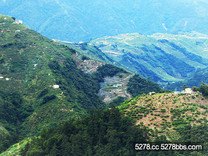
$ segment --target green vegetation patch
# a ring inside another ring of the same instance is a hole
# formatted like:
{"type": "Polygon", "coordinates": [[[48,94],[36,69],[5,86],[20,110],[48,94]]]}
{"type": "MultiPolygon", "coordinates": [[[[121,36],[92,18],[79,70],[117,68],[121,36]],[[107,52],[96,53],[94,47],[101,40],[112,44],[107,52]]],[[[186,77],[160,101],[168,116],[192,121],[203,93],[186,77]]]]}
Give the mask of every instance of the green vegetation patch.
{"type": "Polygon", "coordinates": [[[142,94],[146,94],[150,92],[162,92],[162,90],[159,86],[158,84],[154,83],[150,80],[149,79],[145,79],[141,77],[138,75],[134,75],[131,79],[130,77],[129,83],[126,85],[128,86],[127,90],[130,94],[134,96],[134,97],[139,95],[142,94]]]}

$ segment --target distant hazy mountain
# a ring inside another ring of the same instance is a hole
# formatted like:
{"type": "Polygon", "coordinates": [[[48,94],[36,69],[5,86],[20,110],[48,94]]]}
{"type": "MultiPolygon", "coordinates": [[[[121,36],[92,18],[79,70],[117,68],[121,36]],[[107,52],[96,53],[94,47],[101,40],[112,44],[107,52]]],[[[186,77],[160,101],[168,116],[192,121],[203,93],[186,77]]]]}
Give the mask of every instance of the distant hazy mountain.
{"type": "Polygon", "coordinates": [[[143,34],[164,33],[177,33],[187,31],[196,31],[202,33],[208,34],[208,22],[207,18],[208,14],[208,2],[205,0],[134,0],[123,1],[117,0],[79,0],[75,1],[69,0],[34,0],[36,1],[29,0],[25,1],[1,0],[0,5],[0,14],[10,15],[22,20],[24,24],[44,35],[51,38],[76,42],[77,41],[90,41],[88,40],[109,35],[116,35],[122,33],[135,33],[135,32],[143,34]]]}
{"type": "Polygon", "coordinates": [[[200,84],[201,86],[202,82],[208,84],[208,67],[204,69],[198,69],[191,78],[186,79],[185,81],[173,83],[174,84],[168,84],[164,87],[166,87],[166,89],[173,90],[182,90],[184,84],[185,84],[189,87],[191,87],[195,86],[200,87],[200,84]]]}
{"type": "MultiPolygon", "coordinates": [[[[200,33],[193,32],[180,35],[163,34],[145,35],[141,35],[136,33],[132,34],[123,34],[115,36],[109,36],[97,39],[90,42],[88,45],[98,47],[107,57],[111,58],[114,62],[128,70],[133,72],[138,73],[145,77],[149,77],[156,82],[161,81],[178,81],[183,80],[189,78],[194,74],[197,69],[205,69],[208,65],[208,56],[207,52],[208,42],[207,43],[208,36],[200,33]]],[[[101,53],[98,50],[97,53],[101,53]]]]}

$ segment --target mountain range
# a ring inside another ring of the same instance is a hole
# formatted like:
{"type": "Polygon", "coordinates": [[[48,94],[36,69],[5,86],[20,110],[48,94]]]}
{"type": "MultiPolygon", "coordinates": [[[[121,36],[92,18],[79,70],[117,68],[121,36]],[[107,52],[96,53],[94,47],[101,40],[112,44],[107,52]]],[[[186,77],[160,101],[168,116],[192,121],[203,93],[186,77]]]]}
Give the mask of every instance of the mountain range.
{"type": "Polygon", "coordinates": [[[118,101],[122,102],[126,99],[132,97],[131,93],[127,93],[128,84],[132,81],[133,85],[140,86],[141,92],[138,94],[147,93],[151,91],[161,92],[159,85],[124,70],[115,66],[91,59],[83,55],[78,51],[67,46],[53,41],[28,28],[24,25],[19,23],[13,18],[8,16],[0,15],[0,151],[4,150],[17,141],[22,137],[26,137],[33,136],[40,132],[43,128],[50,127],[55,127],[64,121],[73,118],[79,118],[87,114],[93,109],[106,108],[108,103],[118,101]],[[109,82],[114,79],[113,83],[107,83],[107,78],[109,82]],[[100,92],[104,92],[106,95],[99,95],[100,92]],[[106,101],[101,98],[107,98],[109,99],[106,101]]]}
{"type": "Polygon", "coordinates": [[[145,35],[149,35],[155,33],[170,33],[177,34],[182,32],[199,31],[197,32],[208,34],[207,28],[208,24],[207,18],[208,12],[208,2],[205,0],[160,0],[133,0],[125,1],[113,0],[115,1],[108,0],[104,1],[100,0],[93,1],[83,0],[71,1],[73,0],[38,0],[34,1],[30,0],[24,1],[2,0],[0,4],[0,13],[3,14],[16,17],[17,19],[22,20],[25,25],[38,32],[52,39],[58,39],[64,41],[78,42],[81,41],[87,41],[105,36],[117,35],[123,33],[140,33],[145,35]]]}
{"type": "Polygon", "coordinates": [[[207,104],[208,86],[204,83],[208,83],[208,32],[207,28],[208,2],[204,0],[154,0],[104,1],[98,0],[94,1],[80,0],[75,1],[67,0],[50,0],[23,1],[1,0],[0,7],[0,17],[0,155],[70,155],[109,155],[138,155],[162,155],[164,151],[154,152],[143,151],[139,154],[132,147],[134,141],[152,142],[162,142],[174,141],[193,142],[199,139],[204,143],[205,151],[200,152],[178,151],[164,153],[172,155],[197,155],[206,154],[208,134],[207,129],[208,118],[207,113],[207,104]],[[190,94],[175,94],[163,89],[180,90],[191,86],[195,90],[190,94]]]}
{"type": "MultiPolygon", "coordinates": [[[[132,149],[132,144],[135,139],[146,141],[167,141],[166,138],[174,135],[173,140],[181,139],[184,141],[196,140],[196,137],[191,137],[188,135],[195,134],[200,135],[203,141],[207,141],[207,105],[207,99],[203,96],[208,95],[207,85],[197,88],[203,95],[199,93],[192,95],[186,95],[169,93],[155,94],[155,92],[165,92],[158,85],[150,80],[113,65],[124,67],[122,62],[116,62],[115,57],[110,58],[106,52],[102,48],[106,47],[104,44],[100,47],[92,42],[90,43],[71,44],[67,46],[55,40],[51,40],[32,30],[27,27],[13,17],[0,15],[0,151],[2,156],[7,155],[57,155],[61,153],[67,156],[69,152],[73,155],[94,154],[100,155],[103,151],[107,154],[122,155],[124,150],[127,155],[131,154],[136,155],[136,151],[132,149]],[[170,130],[171,125],[175,131],[165,134],[163,130],[170,130]],[[142,119],[136,123],[130,118],[142,119]],[[94,59],[90,58],[89,52],[93,52],[94,59]],[[161,121],[153,124],[150,120],[161,121]],[[148,121],[142,125],[143,120],[148,121]],[[151,129],[154,124],[155,131],[151,129]],[[152,91],[152,96],[147,94],[152,91]],[[171,112],[171,118],[167,113],[171,112]],[[155,117],[150,119],[150,115],[155,117]],[[108,108],[104,110],[98,109],[108,108]]],[[[159,52],[165,56],[167,55],[175,58],[174,52],[182,53],[185,58],[181,58],[181,62],[186,63],[189,71],[198,70],[193,74],[193,78],[198,77],[206,71],[207,58],[192,51],[188,46],[185,48],[172,40],[161,38],[156,35],[157,40],[149,36],[149,41],[154,40],[154,44],[138,46],[139,52],[146,54],[152,54],[150,58],[158,58],[159,52]],[[173,54],[168,54],[161,47],[174,48],[173,54]],[[191,62],[201,67],[191,66],[191,62]],[[155,51],[157,55],[153,55],[155,51]]],[[[206,35],[202,36],[196,33],[190,37],[200,47],[206,46],[206,35]],[[200,41],[193,39],[200,36],[200,41]]],[[[136,57],[136,53],[128,52],[132,58],[136,57]]],[[[122,44],[118,46],[114,45],[109,47],[119,49],[122,44]]],[[[140,42],[147,40],[148,36],[144,36],[140,42]]],[[[127,38],[133,39],[127,35],[124,40],[127,42],[127,38]]],[[[120,52],[116,51],[112,54],[117,54],[120,52]]],[[[138,38],[138,34],[132,34],[129,36],[136,35],[138,38]]],[[[127,49],[120,51],[124,53],[127,49]]],[[[186,72],[184,77],[190,73],[186,72]]],[[[206,152],[196,152],[199,154],[206,152]]]]}
{"type": "Polygon", "coordinates": [[[172,85],[171,90],[174,90],[177,86],[179,89],[179,81],[181,86],[181,84],[186,83],[191,87],[195,85],[199,86],[202,81],[207,83],[206,74],[202,73],[206,73],[208,65],[208,58],[207,51],[208,45],[207,41],[208,37],[207,35],[195,32],[185,33],[180,35],[168,34],[161,34],[159,33],[151,35],[142,35],[137,33],[123,34],[118,35],[114,36],[108,36],[101,38],[95,39],[88,43],[81,43],[77,44],[73,43],[69,43],[63,42],[71,47],[79,49],[81,53],[100,60],[114,64],[127,70],[141,75],[142,76],[147,78],[150,77],[154,82],[158,82],[162,85],[170,88],[170,84],[172,85]],[[175,84],[175,88],[173,87],[175,84]]]}

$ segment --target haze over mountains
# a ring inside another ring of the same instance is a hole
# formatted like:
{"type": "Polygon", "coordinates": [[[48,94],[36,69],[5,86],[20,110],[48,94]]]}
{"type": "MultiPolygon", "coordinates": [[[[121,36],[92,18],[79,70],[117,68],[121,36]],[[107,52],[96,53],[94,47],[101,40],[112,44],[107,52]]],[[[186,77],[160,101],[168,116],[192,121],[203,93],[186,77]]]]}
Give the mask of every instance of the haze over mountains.
{"type": "MultiPolygon", "coordinates": [[[[94,58],[99,59],[105,62],[109,62],[133,72],[133,73],[137,73],[145,77],[150,77],[153,81],[161,83],[168,82],[174,83],[179,81],[183,82],[177,83],[177,87],[182,87],[183,83],[187,84],[191,87],[195,85],[199,86],[203,80],[203,82],[207,83],[206,74],[205,74],[208,68],[208,56],[207,52],[208,48],[207,35],[194,32],[189,33],[185,33],[182,35],[167,34],[163,34],[159,33],[151,35],[143,35],[136,33],[126,34],[122,34],[114,36],[107,36],[90,41],[92,42],[86,43],[74,44],[68,43],[71,47],[80,49],[79,51],[86,55],[94,58]]],[[[175,90],[176,87],[171,88],[171,90],[175,90]]]]}
{"type": "Polygon", "coordinates": [[[25,156],[32,155],[124,155],[181,155],[207,155],[208,143],[208,135],[207,131],[208,115],[207,99],[208,93],[208,66],[208,2],[204,0],[133,0],[123,1],[79,0],[75,1],[69,0],[48,0],[24,1],[0,0],[0,156],[4,156],[8,154],[25,156]],[[205,150],[201,152],[195,151],[180,151],[150,152],[146,151],[139,153],[132,148],[133,142],[138,141],[146,142],[175,141],[191,142],[200,140],[204,144],[205,150]],[[175,94],[164,90],[151,80],[167,86],[172,90],[186,83],[190,88],[194,85],[199,86],[201,82],[205,82],[199,87],[193,87],[194,92],[175,94]],[[107,110],[91,111],[104,108],[107,110]],[[23,24],[17,21],[22,20],[23,24]]]}
{"type": "Polygon", "coordinates": [[[52,39],[64,40],[73,42],[86,41],[108,35],[115,35],[123,33],[139,33],[143,34],[164,33],[178,33],[186,31],[196,31],[202,33],[208,34],[208,28],[207,30],[208,22],[207,18],[208,12],[208,2],[205,0],[160,0],[135,0],[125,1],[113,0],[115,1],[108,0],[104,1],[100,0],[79,0],[75,1],[69,0],[38,0],[34,1],[30,0],[24,1],[2,0],[0,4],[0,13],[5,15],[14,16],[18,19],[22,19],[24,24],[44,35],[52,39]]]}

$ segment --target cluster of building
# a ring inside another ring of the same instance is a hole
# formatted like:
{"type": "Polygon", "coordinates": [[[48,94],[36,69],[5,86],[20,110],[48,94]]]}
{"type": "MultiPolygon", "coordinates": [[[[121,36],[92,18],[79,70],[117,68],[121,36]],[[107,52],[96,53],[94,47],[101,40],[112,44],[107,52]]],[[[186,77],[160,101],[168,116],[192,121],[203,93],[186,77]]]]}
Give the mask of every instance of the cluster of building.
{"type": "Polygon", "coordinates": [[[0,79],[6,79],[4,80],[9,81],[11,79],[9,78],[5,78],[2,76],[0,76],[0,79]]]}
{"type": "Polygon", "coordinates": [[[24,22],[22,20],[18,20],[13,23],[15,24],[22,24],[24,22]]]}
{"type": "MultiPolygon", "coordinates": [[[[175,95],[180,94],[192,94],[192,95],[197,93],[198,92],[194,91],[190,88],[186,88],[185,90],[179,91],[174,91],[174,93],[175,95]]],[[[153,95],[156,93],[154,92],[149,92],[149,95],[153,95]]]]}
{"type": "Polygon", "coordinates": [[[191,88],[186,88],[185,90],[179,91],[175,91],[174,94],[196,94],[197,92],[192,90],[191,88]]]}

